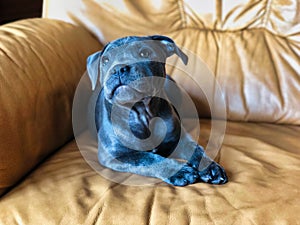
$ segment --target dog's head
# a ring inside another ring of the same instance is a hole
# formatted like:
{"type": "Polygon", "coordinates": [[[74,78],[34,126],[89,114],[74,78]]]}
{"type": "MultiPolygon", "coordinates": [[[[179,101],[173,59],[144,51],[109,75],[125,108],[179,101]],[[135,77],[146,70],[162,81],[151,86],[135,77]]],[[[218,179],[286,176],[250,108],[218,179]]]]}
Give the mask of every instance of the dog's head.
{"type": "Polygon", "coordinates": [[[109,102],[113,102],[116,94],[121,90],[126,92],[126,95],[122,94],[120,98],[126,102],[138,98],[139,93],[148,92],[148,94],[152,85],[142,84],[128,87],[131,82],[147,77],[165,77],[165,66],[166,58],[174,54],[178,55],[186,65],[187,64],[188,58],[176,45],[173,40],[165,36],[155,35],[142,37],[132,36],[121,38],[107,44],[102,51],[95,53],[88,57],[87,62],[87,71],[92,84],[92,89],[94,90],[100,76],[100,83],[103,87],[104,95],[109,102]]]}

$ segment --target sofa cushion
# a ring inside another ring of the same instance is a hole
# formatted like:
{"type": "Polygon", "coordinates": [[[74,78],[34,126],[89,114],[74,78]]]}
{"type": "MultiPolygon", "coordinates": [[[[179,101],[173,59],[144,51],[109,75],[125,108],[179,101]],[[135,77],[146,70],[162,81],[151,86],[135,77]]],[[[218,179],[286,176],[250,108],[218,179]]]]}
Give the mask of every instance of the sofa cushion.
{"type": "MultiPolygon", "coordinates": [[[[300,175],[299,164],[300,166],[299,137],[300,127],[264,124],[228,122],[223,146],[220,152],[219,161],[225,168],[229,176],[229,183],[221,186],[199,183],[184,187],[175,187],[166,185],[162,183],[151,186],[129,186],[117,184],[103,178],[86,164],[77,147],[75,141],[71,142],[44,163],[19,185],[1,199],[0,204],[0,224],[109,224],[119,225],[128,224],[189,224],[193,225],[204,224],[296,224],[300,219],[299,191],[300,175]]],[[[201,121],[201,129],[200,142],[204,146],[210,134],[210,121],[201,121]]],[[[97,143],[91,139],[81,151],[93,151],[97,143]]],[[[99,163],[95,157],[95,163],[99,163]]]]}
{"type": "Polygon", "coordinates": [[[10,187],[48,155],[64,144],[72,138],[71,114],[73,97],[78,82],[85,70],[85,62],[87,56],[101,48],[97,41],[86,30],[64,22],[46,19],[31,19],[8,24],[0,27],[0,98],[1,105],[0,116],[0,193],[10,187]]]}
{"type": "MultiPolygon", "coordinates": [[[[300,8],[297,0],[281,1],[252,1],[248,0],[230,1],[208,0],[204,1],[188,0],[179,0],[169,1],[159,0],[153,1],[143,0],[139,1],[77,0],[67,1],[49,0],[44,3],[44,17],[57,18],[79,24],[87,28],[92,32],[104,43],[125,35],[138,35],[161,34],[170,36],[181,46],[202,58],[214,74],[223,91],[227,106],[228,118],[232,120],[253,121],[300,124],[300,105],[297,101],[300,97],[300,83],[299,78],[300,56],[300,8]]],[[[172,68],[167,71],[189,92],[197,103],[199,111],[206,116],[210,115],[204,96],[187,73],[174,74],[172,68]]],[[[200,73],[192,74],[192,78],[202,78],[200,73]]]]}

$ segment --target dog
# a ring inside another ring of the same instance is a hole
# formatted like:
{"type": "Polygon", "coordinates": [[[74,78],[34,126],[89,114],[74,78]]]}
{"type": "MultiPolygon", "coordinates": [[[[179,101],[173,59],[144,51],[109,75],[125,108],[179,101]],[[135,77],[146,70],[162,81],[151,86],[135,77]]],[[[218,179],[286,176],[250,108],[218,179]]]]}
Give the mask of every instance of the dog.
{"type": "Polygon", "coordinates": [[[176,82],[166,74],[165,67],[166,59],[175,54],[187,65],[188,56],[169,37],[158,35],[152,36],[130,36],[118,39],[107,44],[102,50],[89,56],[87,60],[87,71],[94,91],[99,84],[101,89],[97,99],[95,109],[95,123],[97,131],[98,145],[98,160],[100,164],[115,171],[130,173],[157,178],[169,184],[176,186],[184,186],[198,182],[203,182],[213,184],[225,184],[228,180],[225,170],[217,163],[208,157],[203,148],[194,141],[187,133],[182,126],[179,114],[175,107],[169,102],[164,81],[148,87],[142,83],[129,86],[138,80],[155,78],[162,80],[176,82]],[[156,143],[151,147],[150,139],[150,148],[143,148],[143,143],[138,145],[138,141],[147,140],[163,129],[164,137],[157,135],[152,141],[156,142],[159,138],[162,143],[156,143]],[[165,124],[164,130],[158,123],[151,123],[154,118],[160,118],[165,124]],[[198,169],[202,160],[206,161],[208,166],[198,169]],[[158,91],[163,97],[157,97],[158,91]]]}

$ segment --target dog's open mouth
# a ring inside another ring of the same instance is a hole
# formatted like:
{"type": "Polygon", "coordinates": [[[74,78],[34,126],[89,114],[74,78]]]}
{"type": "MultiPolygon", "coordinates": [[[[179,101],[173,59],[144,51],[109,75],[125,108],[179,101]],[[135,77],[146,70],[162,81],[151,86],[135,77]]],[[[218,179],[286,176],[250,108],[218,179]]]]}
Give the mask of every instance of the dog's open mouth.
{"type": "Polygon", "coordinates": [[[144,87],[132,87],[131,85],[127,85],[121,84],[120,85],[116,85],[110,92],[108,96],[108,99],[111,101],[115,101],[122,104],[127,103],[134,103],[143,99],[147,97],[155,95],[153,90],[151,91],[144,87]]]}
{"type": "Polygon", "coordinates": [[[124,103],[135,102],[141,99],[142,99],[145,94],[138,90],[130,86],[120,84],[113,88],[108,96],[109,99],[112,100],[116,101],[119,103],[124,103]]]}

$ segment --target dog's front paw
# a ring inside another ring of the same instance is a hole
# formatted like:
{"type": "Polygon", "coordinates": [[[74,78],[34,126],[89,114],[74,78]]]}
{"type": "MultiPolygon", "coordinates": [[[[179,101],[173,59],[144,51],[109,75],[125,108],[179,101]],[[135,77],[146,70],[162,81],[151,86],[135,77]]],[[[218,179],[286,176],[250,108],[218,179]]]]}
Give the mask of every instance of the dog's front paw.
{"type": "Polygon", "coordinates": [[[220,165],[215,162],[212,162],[207,168],[203,170],[198,172],[199,174],[200,180],[206,183],[215,184],[223,184],[227,183],[228,179],[225,171],[220,165]]]}
{"type": "Polygon", "coordinates": [[[165,182],[171,184],[175,186],[185,186],[189,184],[195,183],[198,178],[199,178],[198,171],[191,167],[187,165],[185,165],[174,175],[164,180],[165,182]]]}

